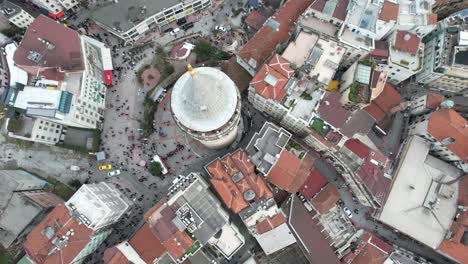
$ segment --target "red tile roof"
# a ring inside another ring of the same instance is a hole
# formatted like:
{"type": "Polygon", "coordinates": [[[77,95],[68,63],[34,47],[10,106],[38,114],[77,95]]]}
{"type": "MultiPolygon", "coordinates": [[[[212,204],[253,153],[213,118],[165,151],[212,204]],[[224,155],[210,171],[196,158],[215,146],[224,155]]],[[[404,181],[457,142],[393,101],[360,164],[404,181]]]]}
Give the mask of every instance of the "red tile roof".
{"type": "Polygon", "coordinates": [[[265,98],[272,99],[276,101],[281,102],[286,95],[286,91],[285,87],[290,77],[294,74],[294,70],[290,67],[290,63],[285,59],[280,56],[281,55],[276,54],[271,60],[269,64],[265,64],[252,80],[250,84],[255,90],[258,94],[265,98]],[[270,78],[273,77],[274,83],[266,80],[270,78]]]}
{"type": "Polygon", "coordinates": [[[296,193],[304,183],[308,177],[315,161],[314,157],[308,154],[305,155],[301,161],[296,155],[289,151],[283,150],[281,153],[279,158],[275,165],[272,168],[267,176],[267,180],[274,184],[280,188],[287,191],[291,193],[296,193]]]}
{"type": "Polygon", "coordinates": [[[68,210],[62,202],[54,208],[46,217],[43,221],[42,221],[29,233],[23,246],[28,256],[37,263],[48,264],[66,264],[71,263],[74,259],[86,246],[91,240],[91,235],[93,234],[93,230],[79,223],[69,214],[68,210]],[[73,228],[74,235],[70,236],[68,241],[66,243],[67,246],[62,247],[61,250],[52,251],[53,247],[52,241],[65,235],[65,234],[73,228]],[[53,236],[49,239],[44,232],[47,227],[53,228],[55,232],[53,236]]]}
{"type": "Polygon", "coordinates": [[[253,38],[249,40],[245,46],[240,50],[238,55],[247,63],[252,59],[256,61],[256,65],[252,66],[255,70],[258,70],[261,66],[271,55],[277,47],[279,45],[286,42],[290,38],[290,33],[294,28],[294,24],[298,18],[314,0],[289,0],[269,19],[273,19],[278,22],[279,26],[277,30],[275,30],[271,27],[265,24],[254,36],[253,38]]]}
{"type": "Polygon", "coordinates": [[[389,57],[388,42],[384,41],[375,41],[375,48],[369,54],[370,57],[381,59],[385,59],[389,57]]]}
{"type": "Polygon", "coordinates": [[[468,121],[464,118],[453,109],[442,109],[432,113],[429,119],[428,132],[435,138],[439,141],[450,138],[451,138],[455,141],[446,145],[446,147],[450,150],[456,155],[464,162],[468,162],[468,121]]]}
{"type": "Polygon", "coordinates": [[[17,50],[14,55],[14,62],[20,67],[33,74],[35,74],[31,72],[41,68],[58,68],[64,71],[80,71],[84,69],[80,40],[78,33],[62,24],[51,19],[43,15],[39,15],[28,28],[17,50]],[[31,52],[36,52],[42,55],[42,59],[37,63],[27,58],[31,52]],[[47,40],[51,45],[42,42],[47,40]]]}
{"type": "Polygon", "coordinates": [[[32,200],[32,201],[45,208],[57,206],[59,204],[65,202],[60,198],[52,193],[41,191],[27,191],[25,192],[21,192],[21,194],[27,197],[32,200]]]}
{"type": "Polygon", "coordinates": [[[461,179],[459,183],[459,192],[458,194],[457,205],[462,205],[460,206],[468,207],[468,175],[464,175],[461,179]]]}
{"type": "Polygon", "coordinates": [[[432,25],[437,24],[438,19],[438,15],[433,13],[430,13],[428,16],[428,24],[432,25]]]}
{"type": "Polygon", "coordinates": [[[247,154],[244,150],[240,149],[233,153],[225,156],[221,159],[218,158],[205,167],[210,175],[210,181],[226,206],[236,214],[249,206],[249,202],[244,199],[244,193],[249,190],[253,190],[255,194],[255,201],[267,200],[273,197],[273,195],[263,178],[255,173],[254,166],[250,161],[247,154]],[[239,173],[243,176],[235,183],[231,177],[239,173]]]}
{"type": "Polygon", "coordinates": [[[337,4],[333,13],[333,17],[337,18],[343,21],[345,20],[347,13],[347,9],[349,2],[349,0],[338,0],[337,4]]]}
{"type": "Polygon", "coordinates": [[[340,102],[341,94],[338,92],[330,92],[321,102],[318,111],[320,118],[324,120],[334,127],[337,128],[341,128],[345,124],[346,120],[350,117],[351,113],[350,111],[346,110],[340,102]]]}
{"type": "Polygon", "coordinates": [[[435,110],[438,106],[439,107],[442,102],[445,101],[446,98],[442,95],[438,94],[431,93],[427,94],[426,106],[427,108],[435,110]]]}
{"type": "MultiPolygon", "coordinates": [[[[333,14],[332,16],[341,20],[344,21],[346,17],[347,13],[347,9],[349,2],[349,0],[338,0],[338,1],[334,10],[333,9],[333,14]]],[[[315,0],[310,7],[311,8],[319,12],[323,12],[326,2],[326,0],[315,0]]]]}
{"type": "Polygon", "coordinates": [[[364,159],[369,155],[370,151],[370,149],[364,144],[360,141],[356,139],[350,139],[345,142],[344,146],[358,156],[359,158],[364,159]]]}
{"type": "Polygon", "coordinates": [[[274,229],[275,228],[286,222],[286,219],[284,215],[280,212],[272,217],[267,217],[256,224],[256,229],[258,234],[263,234],[274,229]]]}
{"type": "Polygon", "coordinates": [[[394,3],[387,1],[385,1],[382,7],[379,17],[379,19],[387,22],[391,21],[395,21],[396,22],[398,18],[399,6],[399,4],[394,3]]]}
{"type": "Polygon", "coordinates": [[[254,9],[247,17],[244,22],[250,27],[251,27],[257,30],[261,28],[266,20],[267,20],[267,18],[254,9]]]}
{"type": "MultiPolygon", "coordinates": [[[[464,243],[463,239],[467,228],[468,228],[468,211],[462,211],[461,209],[457,211],[458,215],[457,220],[452,223],[450,230],[452,233],[452,238],[443,240],[439,246],[438,250],[442,251],[444,254],[449,256],[457,260],[461,263],[468,263],[468,246],[464,243]]],[[[466,197],[468,185],[467,177],[465,175],[463,179],[459,182],[460,190],[466,189],[463,191],[466,197]]]]}
{"type": "Polygon", "coordinates": [[[370,263],[373,264],[382,264],[387,258],[393,249],[391,246],[384,242],[380,239],[366,232],[360,239],[357,249],[359,253],[351,252],[344,256],[341,263],[366,264],[370,263]]]}
{"type": "Polygon", "coordinates": [[[104,251],[103,258],[103,262],[106,264],[130,264],[130,262],[124,254],[115,246],[108,248],[104,251]]]}
{"type": "Polygon", "coordinates": [[[145,223],[129,241],[129,243],[133,248],[146,263],[153,263],[155,259],[161,257],[166,251],[166,250],[159,240],[158,240],[152,232],[149,224],[145,223]]]}
{"type": "MultiPolygon", "coordinates": [[[[194,242],[187,233],[178,229],[172,221],[176,217],[175,212],[173,209],[165,204],[165,199],[163,199],[159,202],[145,214],[145,219],[148,224],[151,231],[164,247],[171,256],[175,259],[180,258],[194,243],[194,242]]],[[[139,234],[144,238],[147,234],[139,234]]],[[[134,243],[143,243],[143,241],[138,242],[134,240],[134,243]]]]}
{"type": "Polygon", "coordinates": [[[305,251],[310,262],[315,263],[338,264],[339,262],[335,253],[331,246],[332,241],[327,239],[322,232],[322,228],[319,221],[313,218],[315,214],[307,212],[308,211],[300,200],[295,196],[293,196],[292,203],[290,212],[288,222],[294,235],[300,239],[296,239],[300,245],[305,248],[305,251]]]}
{"type": "Polygon", "coordinates": [[[399,30],[396,33],[396,37],[394,43],[394,47],[395,49],[415,55],[418,51],[421,40],[417,35],[407,31],[403,31],[399,30]]]}
{"type": "Polygon", "coordinates": [[[385,200],[391,185],[391,180],[384,176],[384,172],[388,162],[388,158],[379,152],[371,149],[357,139],[352,139],[345,142],[345,147],[364,160],[359,169],[355,172],[359,178],[361,182],[372,195],[377,202],[381,205],[383,204],[385,200]]]}
{"type": "Polygon", "coordinates": [[[318,195],[313,198],[312,198],[311,202],[315,209],[321,214],[326,214],[328,211],[336,206],[336,204],[340,198],[340,193],[339,195],[338,191],[335,186],[329,183],[325,187],[318,195]]]}
{"type": "Polygon", "coordinates": [[[372,101],[370,105],[364,108],[365,111],[375,119],[377,123],[387,116],[391,115],[391,109],[396,106],[400,104],[402,97],[398,91],[390,84],[386,83],[383,90],[379,96],[372,101]]]}
{"type": "Polygon", "coordinates": [[[307,199],[308,199],[312,198],[315,194],[319,192],[323,186],[325,186],[328,182],[328,180],[317,170],[319,169],[314,168],[311,172],[306,181],[302,186],[300,190],[301,194],[307,199]]]}

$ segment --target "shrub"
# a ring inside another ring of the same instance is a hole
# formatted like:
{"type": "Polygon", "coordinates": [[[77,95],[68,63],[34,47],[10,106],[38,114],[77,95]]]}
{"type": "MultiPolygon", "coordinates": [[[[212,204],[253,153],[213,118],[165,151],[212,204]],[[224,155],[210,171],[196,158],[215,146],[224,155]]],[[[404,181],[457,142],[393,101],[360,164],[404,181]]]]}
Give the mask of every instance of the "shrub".
{"type": "Polygon", "coordinates": [[[153,161],[149,163],[148,170],[153,176],[161,176],[162,174],[162,167],[160,163],[155,161],[153,161]]]}

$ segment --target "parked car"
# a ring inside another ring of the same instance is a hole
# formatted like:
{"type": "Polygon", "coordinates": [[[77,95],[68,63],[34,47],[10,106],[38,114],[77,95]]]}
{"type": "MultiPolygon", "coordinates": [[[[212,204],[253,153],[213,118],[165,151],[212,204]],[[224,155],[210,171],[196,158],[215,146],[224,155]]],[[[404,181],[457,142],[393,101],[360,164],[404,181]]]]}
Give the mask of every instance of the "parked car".
{"type": "Polygon", "coordinates": [[[168,28],[163,31],[164,33],[168,33],[173,31],[173,28],[168,28]]]}
{"type": "Polygon", "coordinates": [[[180,28],[176,28],[174,29],[169,33],[173,36],[175,36],[180,30],[180,28]]]}
{"type": "Polygon", "coordinates": [[[115,171],[108,172],[108,177],[112,177],[115,176],[120,175],[121,171],[120,173],[120,170],[113,170],[115,171]]]}
{"type": "Polygon", "coordinates": [[[187,22],[186,18],[180,18],[182,19],[177,20],[176,24],[179,26],[183,25],[183,24],[187,23],[187,22]]]}
{"type": "Polygon", "coordinates": [[[346,215],[350,218],[352,218],[352,214],[350,210],[346,207],[343,207],[343,209],[346,215]]]}
{"type": "Polygon", "coordinates": [[[223,32],[226,32],[227,31],[225,27],[222,25],[217,25],[215,28],[215,30],[223,32]]]}
{"type": "Polygon", "coordinates": [[[107,164],[105,165],[100,165],[98,169],[101,171],[106,170],[110,170],[112,169],[112,165],[111,164],[107,164]]]}
{"type": "Polygon", "coordinates": [[[71,171],[79,171],[80,169],[80,167],[75,165],[72,165],[70,168],[71,171]]]}
{"type": "Polygon", "coordinates": [[[192,22],[190,22],[182,26],[182,28],[185,32],[186,31],[189,29],[194,27],[194,23],[192,22]]]}

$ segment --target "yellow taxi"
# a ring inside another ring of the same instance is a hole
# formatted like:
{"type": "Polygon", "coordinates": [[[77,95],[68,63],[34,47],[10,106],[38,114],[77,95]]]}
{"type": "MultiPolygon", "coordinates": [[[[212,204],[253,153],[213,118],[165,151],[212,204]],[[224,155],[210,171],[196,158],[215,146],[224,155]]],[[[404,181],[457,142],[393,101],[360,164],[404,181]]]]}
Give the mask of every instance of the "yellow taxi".
{"type": "Polygon", "coordinates": [[[101,165],[97,168],[101,171],[106,170],[110,170],[112,169],[112,165],[110,164],[106,164],[108,165],[101,165]]]}

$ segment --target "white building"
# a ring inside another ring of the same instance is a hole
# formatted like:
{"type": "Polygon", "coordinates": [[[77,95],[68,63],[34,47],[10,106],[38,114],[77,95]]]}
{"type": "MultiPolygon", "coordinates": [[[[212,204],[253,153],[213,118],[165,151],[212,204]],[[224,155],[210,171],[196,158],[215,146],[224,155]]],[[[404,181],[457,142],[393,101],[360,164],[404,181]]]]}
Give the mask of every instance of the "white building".
{"type": "Polygon", "coordinates": [[[212,0],[195,0],[181,1],[177,0],[161,1],[150,1],[138,0],[136,1],[111,1],[106,3],[92,13],[92,19],[99,25],[111,33],[126,41],[135,41],[142,37],[153,29],[163,27],[169,24],[194,13],[212,6],[212,0]]]}
{"type": "Polygon", "coordinates": [[[459,114],[454,109],[440,109],[440,110],[424,115],[415,117],[410,123],[409,130],[409,135],[416,135],[424,138],[431,143],[431,153],[441,159],[454,164],[456,166],[466,172],[468,172],[468,132],[467,134],[468,121],[459,114]]]}
{"type": "Polygon", "coordinates": [[[378,220],[390,226],[424,244],[436,250],[440,244],[450,233],[450,228],[456,212],[459,186],[457,179],[462,173],[456,168],[430,155],[430,144],[418,136],[412,136],[408,141],[402,153],[399,164],[395,172],[391,189],[386,202],[378,216],[378,220]]]}
{"type": "Polygon", "coordinates": [[[452,27],[448,28],[442,23],[440,23],[437,30],[425,37],[424,62],[422,71],[416,76],[416,80],[430,89],[448,93],[461,94],[468,94],[468,67],[468,31],[452,27]]]}
{"type": "Polygon", "coordinates": [[[36,12],[33,11],[23,3],[12,0],[5,0],[0,3],[0,12],[5,16],[6,16],[11,23],[20,28],[26,28],[33,22],[35,15],[36,17],[36,12]]]}
{"type": "Polygon", "coordinates": [[[241,115],[241,100],[239,91],[234,82],[224,73],[218,69],[209,67],[202,67],[194,69],[189,66],[189,70],[178,79],[173,88],[171,98],[171,109],[175,120],[178,126],[191,137],[199,141],[209,148],[217,149],[229,146],[236,138],[241,115]]]}
{"type": "Polygon", "coordinates": [[[75,215],[89,228],[95,231],[106,227],[118,221],[123,214],[130,208],[131,204],[116,188],[104,182],[102,182],[95,184],[84,184],[65,204],[69,211],[71,211],[71,215],[75,215]]]}
{"type": "Polygon", "coordinates": [[[26,116],[24,120],[27,124],[22,134],[18,135],[22,139],[51,144],[58,143],[62,133],[57,131],[67,126],[91,129],[96,129],[103,118],[105,105],[106,85],[112,82],[111,76],[112,64],[110,51],[104,44],[86,36],[81,36],[76,32],[46,17],[41,15],[33,23],[28,29],[18,49],[7,48],[7,61],[15,67],[10,67],[10,88],[4,102],[5,104],[22,110],[26,116]],[[16,83],[28,86],[20,88],[16,83]],[[47,131],[51,132],[52,136],[43,133],[47,131]],[[46,126],[52,124],[50,128],[46,126]]]}
{"type": "Polygon", "coordinates": [[[418,73],[422,70],[424,53],[423,54],[424,46],[419,36],[410,32],[397,30],[390,36],[389,56],[386,64],[380,64],[377,66],[377,70],[387,72],[388,76],[388,82],[394,85],[397,85],[403,81],[418,73]]]}

